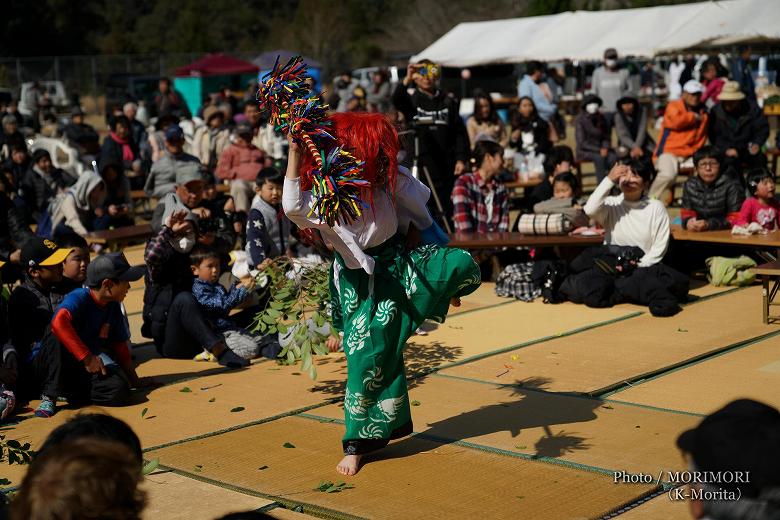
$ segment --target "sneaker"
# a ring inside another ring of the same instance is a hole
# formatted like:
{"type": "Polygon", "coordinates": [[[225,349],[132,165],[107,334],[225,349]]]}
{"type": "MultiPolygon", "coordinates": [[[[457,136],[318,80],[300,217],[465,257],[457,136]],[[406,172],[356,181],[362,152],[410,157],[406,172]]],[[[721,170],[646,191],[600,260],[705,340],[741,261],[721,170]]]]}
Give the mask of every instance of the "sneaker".
{"type": "Polygon", "coordinates": [[[198,361],[215,362],[217,360],[215,356],[210,352],[209,352],[205,350],[204,351],[196,355],[193,359],[193,360],[198,361]]]}
{"type": "Polygon", "coordinates": [[[245,359],[238,355],[230,349],[226,347],[220,354],[217,358],[217,362],[221,365],[233,369],[244,368],[250,365],[250,361],[245,359]]]}
{"type": "Polygon", "coordinates": [[[34,415],[38,417],[45,418],[49,418],[53,416],[56,412],[56,405],[54,400],[50,396],[43,395],[40,403],[35,410],[34,415]]]}

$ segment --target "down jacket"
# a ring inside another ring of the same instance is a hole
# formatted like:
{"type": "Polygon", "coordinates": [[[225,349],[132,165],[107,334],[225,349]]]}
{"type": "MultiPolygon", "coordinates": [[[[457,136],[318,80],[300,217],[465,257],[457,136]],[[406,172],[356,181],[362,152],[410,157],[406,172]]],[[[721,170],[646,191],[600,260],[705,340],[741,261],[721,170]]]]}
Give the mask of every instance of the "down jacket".
{"type": "Polygon", "coordinates": [[[683,203],[681,213],[683,229],[691,218],[707,219],[710,230],[725,229],[731,228],[731,224],[727,218],[729,214],[739,212],[745,197],[743,190],[739,184],[727,176],[721,174],[712,184],[708,185],[703,182],[699,176],[693,176],[686,181],[683,188],[683,203]]]}

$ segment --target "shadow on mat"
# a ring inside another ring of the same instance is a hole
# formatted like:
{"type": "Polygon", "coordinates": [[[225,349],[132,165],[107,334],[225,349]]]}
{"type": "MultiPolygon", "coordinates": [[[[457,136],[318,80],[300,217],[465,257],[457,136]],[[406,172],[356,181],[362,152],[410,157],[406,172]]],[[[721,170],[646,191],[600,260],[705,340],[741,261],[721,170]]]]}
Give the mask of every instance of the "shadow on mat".
{"type": "MultiPolygon", "coordinates": [[[[430,373],[441,365],[452,362],[460,357],[463,351],[462,347],[445,345],[439,342],[424,345],[409,342],[405,348],[404,353],[408,387],[412,389],[424,383],[430,373]]],[[[308,391],[333,396],[344,396],[346,384],[346,364],[337,372],[345,377],[338,379],[333,379],[320,382],[308,391]]]]}
{"type": "MultiPolygon", "coordinates": [[[[530,390],[531,386],[540,390],[544,385],[544,378],[535,378],[526,381],[525,388],[515,387],[496,388],[496,403],[429,424],[427,429],[416,428],[417,436],[443,444],[448,444],[459,441],[486,442],[478,438],[507,430],[514,439],[524,430],[541,428],[544,432],[532,446],[513,446],[521,453],[530,454],[536,458],[557,458],[573,452],[586,450],[591,447],[586,438],[556,426],[591,421],[597,418],[594,411],[603,404],[601,400],[530,390]]],[[[409,443],[413,446],[420,446],[419,442],[412,437],[396,442],[395,446],[409,443]]],[[[400,445],[399,450],[411,456],[428,450],[409,451],[406,447],[400,445]]],[[[377,458],[387,458],[380,451],[377,458]]],[[[395,451],[391,451],[386,454],[392,458],[395,451]]]]}

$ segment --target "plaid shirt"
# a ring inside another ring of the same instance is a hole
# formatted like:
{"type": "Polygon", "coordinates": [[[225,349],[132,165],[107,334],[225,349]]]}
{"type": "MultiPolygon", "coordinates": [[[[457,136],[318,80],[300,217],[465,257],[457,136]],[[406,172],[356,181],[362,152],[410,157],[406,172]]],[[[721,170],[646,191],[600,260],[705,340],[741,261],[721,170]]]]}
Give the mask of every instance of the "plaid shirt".
{"type": "Polygon", "coordinates": [[[473,232],[480,233],[508,231],[509,223],[508,195],[505,186],[493,179],[486,183],[477,172],[460,175],[456,180],[452,194],[452,200],[454,208],[453,218],[456,232],[473,232]]]}

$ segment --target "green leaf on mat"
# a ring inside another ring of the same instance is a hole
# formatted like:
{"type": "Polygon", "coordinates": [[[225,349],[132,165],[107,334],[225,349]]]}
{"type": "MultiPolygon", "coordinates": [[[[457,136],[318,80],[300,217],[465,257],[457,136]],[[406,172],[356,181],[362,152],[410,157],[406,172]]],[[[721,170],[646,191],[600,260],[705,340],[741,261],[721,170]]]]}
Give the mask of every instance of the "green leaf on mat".
{"type": "Polygon", "coordinates": [[[145,476],[150,474],[154,472],[159,466],[159,458],[155,458],[143,466],[142,470],[142,474],[145,476]]]}
{"type": "Polygon", "coordinates": [[[284,448],[295,448],[295,446],[289,442],[285,442],[283,445],[284,448]]]}
{"type": "Polygon", "coordinates": [[[141,417],[143,418],[147,413],[148,412],[148,408],[144,408],[141,413],[141,417]]]}
{"type": "Polygon", "coordinates": [[[515,448],[521,450],[523,450],[527,448],[527,446],[525,445],[516,445],[515,448]]]}
{"type": "Polygon", "coordinates": [[[230,409],[230,412],[240,412],[245,410],[245,407],[241,406],[230,409]]]}
{"type": "Polygon", "coordinates": [[[211,402],[209,403],[215,402],[216,398],[214,397],[213,397],[207,402],[211,402]]]}
{"type": "Polygon", "coordinates": [[[10,485],[12,482],[9,480],[5,478],[0,478],[0,485],[10,485]]]}
{"type": "Polygon", "coordinates": [[[355,486],[351,484],[347,484],[343,481],[335,483],[328,481],[321,481],[320,484],[313,490],[328,493],[335,493],[340,492],[347,489],[353,489],[355,486]]]}
{"type": "Polygon", "coordinates": [[[414,400],[410,402],[411,406],[420,406],[421,403],[419,401],[415,400],[414,400]]]}
{"type": "Polygon", "coordinates": [[[203,467],[202,465],[195,465],[195,467],[194,471],[197,472],[201,472],[201,471],[203,467]]]}
{"type": "Polygon", "coordinates": [[[180,392],[185,393],[189,393],[193,391],[188,387],[182,387],[184,388],[180,389],[180,392]]]}
{"type": "Polygon", "coordinates": [[[257,469],[260,470],[265,470],[269,468],[269,466],[268,465],[264,465],[257,469]]]}
{"type": "Polygon", "coordinates": [[[689,330],[685,329],[678,327],[677,331],[680,332],[689,332],[687,331],[689,330]]]}

